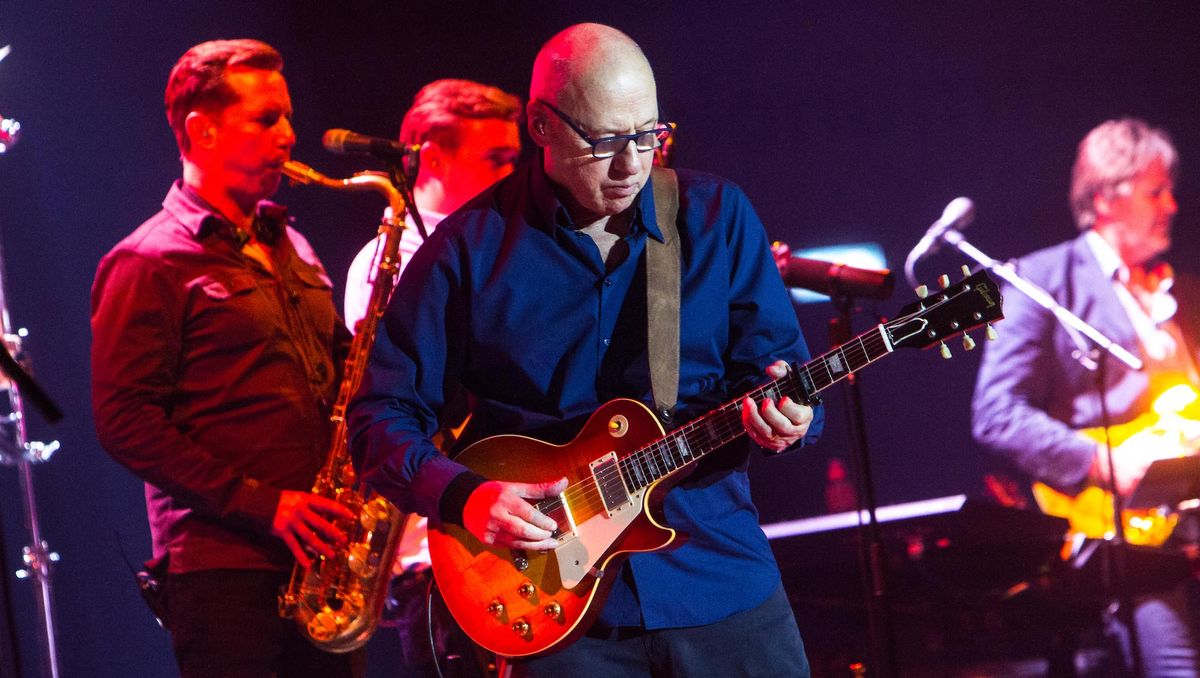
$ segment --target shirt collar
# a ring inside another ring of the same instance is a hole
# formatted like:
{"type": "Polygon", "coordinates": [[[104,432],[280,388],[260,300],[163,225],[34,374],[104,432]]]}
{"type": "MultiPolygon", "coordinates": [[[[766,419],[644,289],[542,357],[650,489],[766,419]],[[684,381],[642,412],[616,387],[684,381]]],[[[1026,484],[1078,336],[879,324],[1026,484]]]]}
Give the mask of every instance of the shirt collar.
{"type": "MultiPolygon", "coordinates": [[[[1178,310],[1178,303],[1170,292],[1174,282],[1174,271],[1167,262],[1160,262],[1146,271],[1140,287],[1143,297],[1136,300],[1150,319],[1156,323],[1162,323],[1172,318],[1178,310]]],[[[1130,289],[1131,277],[1130,269],[1120,258],[1112,246],[1093,230],[1088,230],[1084,237],[1106,278],[1120,282],[1125,288],[1130,289]]]]}
{"type": "MultiPolygon", "coordinates": [[[[239,249],[248,241],[250,234],[235,226],[222,216],[208,203],[189,187],[183,184],[182,180],[176,180],[163,202],[164,209],[180,221],[196,240],[200,240],[214,233],[229,241],[239,249]]],[[[271,245],[283,234],[290,220],[286,212],[286,207],[267,200],[262,200],[257,205],[252,227],[255,237],[266,244],[271,245]]]]}
{"type": "MultiPolygon", "coordinates": [[[[540,150],[529,163],[530,181],[533,201],[540,219],[539,227],[543,228],[556,237],[557,226],[570,230],[579,228],[573,221],[568,211],[558,198],[551,183],[544,170],[544,152],[540,150]]],[[[649,236],[661,241],[663,237],[656,220],[651,178],[639,193],[633,204],[635,212],[630,229],[643,228],[649,236]]]]}
{"type": "Polygon", "coordinates": [[[1129,278],[1129,270],[1112,246],[1094,230],[1088,230],[1084,236],[1085,241],[1098,262],[1102,272],[1106,278],[1119,280],[1123,283],[1127,283],[1129,278]]]}

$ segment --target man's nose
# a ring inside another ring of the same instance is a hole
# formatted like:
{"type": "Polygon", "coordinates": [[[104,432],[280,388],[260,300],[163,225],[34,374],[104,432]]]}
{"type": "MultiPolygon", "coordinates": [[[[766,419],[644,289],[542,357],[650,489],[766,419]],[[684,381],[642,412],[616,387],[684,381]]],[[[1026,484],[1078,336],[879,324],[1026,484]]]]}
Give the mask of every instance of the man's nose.
{"type": "Polygon", "coordinates": [[[639,152],[636,145],[632,140],[628,140],[622,150],[613,156],[613,165],[618,171],[627,176],[631,176],[640,173],[644,160],[640,151],[639,152]]]}
{"type": "Polygon", "coordinates": [[[1170,214],[1176,214],[1178,207],[1174,197],[1173,192],[1168,190],[1163,192],[1160,201],[1163,209],[1170,214]]]}
{"type": "Polygon", "coordinates": [[[294,146],[296,142],[296,137],[294,129],[290,120],[285,117],[281,117],[279,122],[282,145],[288,146],[289,148],[294,146]]]}

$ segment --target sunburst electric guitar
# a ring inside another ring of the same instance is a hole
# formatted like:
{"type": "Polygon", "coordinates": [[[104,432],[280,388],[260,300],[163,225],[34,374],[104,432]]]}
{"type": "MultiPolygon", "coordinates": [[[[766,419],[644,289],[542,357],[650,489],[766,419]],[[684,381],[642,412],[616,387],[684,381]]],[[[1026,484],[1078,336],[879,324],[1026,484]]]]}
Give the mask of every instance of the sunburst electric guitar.
{"type": "MultiPolygon", "coordinates": [[[[1154,401],[1151,410],[1126,423],[1109,427],[1107,437],[1111,445],[1118,446],[1136,436],[1147,437],[1169,450],[1190,449],[1193,455],[1200,446],[1200,400],[1194,387],[1181,379],[1168,379],[1154,390],[1159,392],[1154,401]]],[[[1113,497],[1111,493],[1101,487],[1091,486],[1074,495],[1062,493],[1040,482],[1033,485],[1032,492],[1043,513],[1068,519],[1071,533],[1093,538],[1108,538],[1115,532],[1113,497]]],[[[1124,537],[1132,544],[1147,546],[1160,546],[1169,538],[1178,520],[1178,513],[1173,506],[1123,510],[1124,537]]],[[[1103,426],[1080,431],[1084,436],[1096,442],[1104,442],[1106,438],[1103,426]]]]}
{"type": "MultiPolygon", "coordinates": [[[[653,413],[639,402],[623,399],[611,400],[593,414],[573,442],[557,446],[519,435],[502,435],[480,440],[454,458],[486,477],[519,482],[544,482],[566,477],[570,484],[561,495],[537,501],[536,508],[557,522],[557,546],[547,553],[486,546],[460,526],[446,525],[429,531],[429,548],[437,584],[453,617],[472,639],[488,650],[511,658],[551,653],[585,632],[597,613],[624,559],[630,554],[666,548],[681,536],[665,524],[659,509],[666,491],[693,468],[697,460],[744,435],[739,398],[667,434],[653,413]]],[[[898,318],[880,325],[748,394],[754,399],[787,397],[799,402],[814,402],[819,392],[898,348],[924,348],[1003,317],[998,287],[982,272],[903,308],[898,318]]]]}

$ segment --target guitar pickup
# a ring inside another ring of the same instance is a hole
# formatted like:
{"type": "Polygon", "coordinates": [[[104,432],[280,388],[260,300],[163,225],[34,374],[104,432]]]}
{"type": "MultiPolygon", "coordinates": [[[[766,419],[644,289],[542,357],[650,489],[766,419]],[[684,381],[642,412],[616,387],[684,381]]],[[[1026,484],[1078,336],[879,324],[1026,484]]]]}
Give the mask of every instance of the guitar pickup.
{"type": "Polygon", "coordinates": [[[610,516],[622,507],[632,503],[620,472],[618,457],[615,452],[611,452],[589,463],[589,467],[607,513],[610,516]]]}

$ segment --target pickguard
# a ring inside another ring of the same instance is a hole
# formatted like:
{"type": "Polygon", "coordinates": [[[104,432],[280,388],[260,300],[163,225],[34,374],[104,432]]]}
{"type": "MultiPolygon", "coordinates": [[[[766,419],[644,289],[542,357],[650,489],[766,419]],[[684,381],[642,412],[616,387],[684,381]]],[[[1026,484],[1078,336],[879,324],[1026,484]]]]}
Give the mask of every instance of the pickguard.
{"type": "Polygon", "coordinates": [[[592,572],[598,562],[609,553],[610,549],[642,511],[646,488],[630,495],[630,502],[614,509],[611,516],[602,512],[577,525],[573,534],[564,535],[560,544],[554,550],[564,588],[573,588],[592,572]]]}

